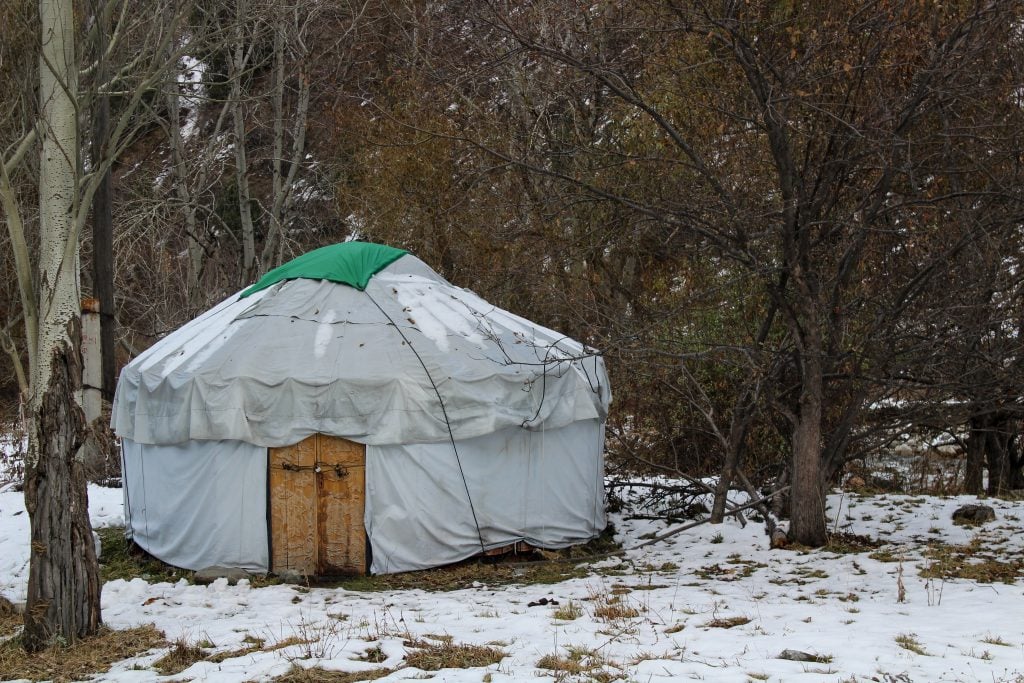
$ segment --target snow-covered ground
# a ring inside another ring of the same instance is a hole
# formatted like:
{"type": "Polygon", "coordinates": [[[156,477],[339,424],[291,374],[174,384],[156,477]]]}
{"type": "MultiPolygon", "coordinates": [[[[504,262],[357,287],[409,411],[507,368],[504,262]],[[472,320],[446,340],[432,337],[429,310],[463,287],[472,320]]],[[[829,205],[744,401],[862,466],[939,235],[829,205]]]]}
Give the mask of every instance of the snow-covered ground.
{"type": "MultiPolygon", "coordinates": [[[[103,589],[103,621],[116,628],[153,623],[171,639],[213,643],[217,651],[242,648],[247,636],[274,644],[292,635],[311,642],[215,662],[200,662],[172,677],[175,681],[263,681],[287,671],[293,663],[347,671],[393,668],[397,670],[380,681],[395,681],[427,677],[421,670],[403,666],[405,640],[450,636],[455,643],[495,644],[508,654],[489,668],[446,669],[431,674],[438,681],[591,680],[602,669],[572,676],[537,667],[546,655],[573,655],[586,666],[603,664],[603,671],[636,681],[1024,681],[1024,583],[977,583],[966,579],[928,580],[918,574],[935,561],[924,556],[928,540],[968,545],[974,539],[1008,563],[1024,558],[1024,536],[1020,532],[1024,503],[985,501],[996,508],[997,519],[976,531],[951,525],[951,511],[974,498],[831,496],[829,512],[837,529],[887,542],[875,555],[768,550],[762,525],[704,525],[629,554],[593,564],[588,576],[552,585],[492,586],[440,593],[420,590],[362,593],[284,585],[253,589],[246,581],[231,587],[223,579],[204,587],[183,582],[150,584],[141,579],[108,582],[103,589]],[[777,658],[784,649],[799,650],[821,657],[806,664],[777,658]],[[571,603],[581,609],[575,619],[555,618],[571,603]],[[373,664],[364,657],[371,650],[384,659],[373,664]]],[[[25,595],[28,523],[20,493],[0,493],[0,594],[19,601],[25,595]]],[[[90,487],[91,516],[96,526],[122,523],[121,491],[90,487]]],[[[165,651],[119,662],[101,681],[157,681],[159,675],[149,667],[165,651]]],[[[619,538],[628,548],[668,526],[660,522],[613,516],[619,538]]]]}

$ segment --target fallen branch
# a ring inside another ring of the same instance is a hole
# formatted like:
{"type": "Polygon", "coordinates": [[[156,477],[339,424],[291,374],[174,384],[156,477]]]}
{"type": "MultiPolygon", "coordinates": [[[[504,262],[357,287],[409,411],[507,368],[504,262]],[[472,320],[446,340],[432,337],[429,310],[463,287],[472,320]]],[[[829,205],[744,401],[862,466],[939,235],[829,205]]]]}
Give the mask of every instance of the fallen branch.
{"type": "MultiPolygon", "coordinates": [[[[696,521],[671,529],[644,542],[634,546],[604,553],[571,558],[556,558],[529,562],[507,563],[501,563],[501,567],[518,567],[535,566],[543,564],[564,563],[580,563],[620,556],[632,551],[648,546],[676,535],[683,532],[710,522],[710,517],[705,519],[696,521]]],[[[788,490],[791,487],[787,485],[767,495],[737,507],[726,512],[725,516],[737,515],[748,509],[756,507],[788,490]]]]}
{"type": "MultiPolygon", "coordinates": [[[[676,535],[682,532],[710,522],[710,518],[702,520],[698,520],[670,530],[658,535],[651,539],[635,546],[617,551],[613,553],[608,553],[608,556],[623,554],[627,552],[648,546],[676,535]]],[[[757,506],[789,489],[788,485],[767,495],[726,512],[725,516],[736,515],[746,510],[757,506]]]]}

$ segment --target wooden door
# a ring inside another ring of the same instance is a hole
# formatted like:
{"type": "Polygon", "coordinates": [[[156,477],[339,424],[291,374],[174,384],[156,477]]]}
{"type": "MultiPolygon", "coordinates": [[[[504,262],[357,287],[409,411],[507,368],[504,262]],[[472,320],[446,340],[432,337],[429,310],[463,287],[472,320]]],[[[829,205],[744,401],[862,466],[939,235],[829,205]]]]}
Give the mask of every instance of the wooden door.
{"type": "Polygon", "coordinates": [[[271,570],[277,572],[291,570],[303,575],[312,575],[316,573],[316,545],[317,511],[316,502],[317,498],[315,470],[316,462],[316,434],[292,446],[270,449],[269,466],[270,492],[271,570]]]}
{"type": "Polygon", "coordinates": [[[289,570],[305,575],[363,574],[367,571],[364,517],[365,485],[365,446],[341,438],[316,434],[292,446],[269,449],[270,484],[271,570],[277,572],[289,570]]]}
{"type": "Polygon", "coordinates": [[[366,573],[366,536],[364,522],[365,482],[365,449],[363,445],[340,438],[319,435],[319,459],[321,471],[318,475],[318,573],[322,575],[366,573]]]}

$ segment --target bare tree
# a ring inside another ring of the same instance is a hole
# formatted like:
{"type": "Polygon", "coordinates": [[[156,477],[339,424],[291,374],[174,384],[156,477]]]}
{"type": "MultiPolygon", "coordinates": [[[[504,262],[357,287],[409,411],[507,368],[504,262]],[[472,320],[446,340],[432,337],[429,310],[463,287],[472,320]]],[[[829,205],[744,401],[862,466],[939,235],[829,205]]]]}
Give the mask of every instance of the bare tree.
{"type": "Polygon", "coordinates": [[[88,172],[83,171],[83,147],[79,131],[80,83],[103,71],[94,64],[80,67],[76,45],[79,28],[72,0],[41,0],[38,6],[38,108],[24,124],[24,134],[5,154],[0,167],[0,198],[12,246],[19,288],[28,362],[25,385],[28,423],[25,494],[31,529],[30,571],[23,643],[29,650],[41,649],[58,638],[68,643],[96,631],[100,622],[100,590],[97,560],[89,519],[84,467],[79,455],[82,439],[80,328],[79,238],[89,216],[89,209],[107,169],[140,130],[139,105],[162,78],[164,48],[174,33],[174,21],[158,29],[127,12],[125,2],[103,57],[115,53],[126,34],[145,28],[153,49],[137,52],[104,80],[95,82],[93,92],[108,95],[117,92],[123,99],[116,118],[111,124],[105,157],[91,159],[88,172]],[[33,258],[22,203],[14,178],[36,148],[39,154],[36,194],[38,205],[38,247],[33,258]]]}
{"type": "MultiPolygon", "coordinates": [[[[603,345],[671,378],[677,368],[694,360],[700,367],[684,396],[724,457],[723,488],[737,470],[749,430],[770,424],[789,448],[791,534],[798,542],[820,546],[827,539],[824,512],[826,489],[847,460],[862,453],[866,413],[876,398],[893,393],[901,362],[910,358],[914,305],[949,274],[959,254],[986,229],[1010,230],[1014,222],[960,221],[954,230],[940,229],[938,217],[955,205],[948,178],[966,168],[966,159],[937,153],[950,139],[941,117],[984,121],[975,130],[993,130],[1013,125],[1000,98],[1012,98],[1008,85],[985,83],[985,64],[1004,59],[1020,40],[1007,28],[1019,21],[1020,7],[1007,3],[969,3],[939,14],[926,2],[779,6],[771,2],[635,1],[579,13],[555,2],[424,9],[400,73],[443,110],[416,116],[389,104],[392,93],[380,93],[372,124],[406,131],[393,145],[400,160],[437,178],[462,178],[462,196],[479,186],[471,201],[495,206],[485,195],[525,188],[524,200],[505,194],[510,206],[542,206],[544,228],[504,212],[499,233],[526,251],[545,242],[549,248],[540,261],[552,269],[595,284],[608,272],[606,296],[623,325],[607,325],[603,345]],[[729,353],[746,354],[749,382],[740,379],[728,399],[718,387],[724,373],[710,368],[729,353]],[[721,312],[703,319],[679,305],[700,285],[721,312]],[[455,40],[434,42],[422,32],[435,20],[455,40]],[[706,323],[723,327],[713,341],[696,330],[706,323]],[[569,231],[570,215],[579,209],[580,231],[569,231]],[[988,114],[970,103],[985,100],[988,114]]],[[[416,192],[379,170],[374,176],[412,208],[393,212],[402,218],[421,211],[422,234],[394,219],[390,232],[421,245],[452,244],[451,236],[467,230],[453,220],[458,214],[438,215],[437,200],[408,201],[416,192]]],[[[987,192],[1019,201],[1019,189],[1009,182],[997,188],[966,188],[966,203],[982,216],[987,192]]],[[[690,381],[677,369],[668,385],[690,381]]]]}

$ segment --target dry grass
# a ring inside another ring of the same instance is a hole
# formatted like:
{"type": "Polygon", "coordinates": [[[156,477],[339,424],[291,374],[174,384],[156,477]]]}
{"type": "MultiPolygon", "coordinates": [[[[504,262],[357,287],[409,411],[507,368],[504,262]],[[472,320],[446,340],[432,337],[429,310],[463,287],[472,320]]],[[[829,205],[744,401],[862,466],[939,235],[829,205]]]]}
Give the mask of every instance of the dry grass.
{"type": "Polygon", "coordinates": [[[199,661],[207,661],[213,663],[220,663],[230,659],[246,656],[258,652],[269,652],[295,645],[311,645],[310,641],[295,636],[291,636],[271,645],[267,645],[264,639],[248,636],[244,640],[248,645],[232,650],[210,653],[204,651],[202,643],[191,645],[183,641],[176,641],[172,647],[172,651],[153,664],[159,670],[166,665],[167,671],[161,671],[164,675],[168,675],[179,672],[199,661]]]}
{"type": "Polygon", "coordinates": [[[750,623],[751,619],[745,616],[734,616],[736,617],[720,618],[716,618],[703,625],[707,628],[720,628],[727,629],[743,625],[750,623]]]}
{"type": "Polygon", "coordinates": [[[613,621],[638,617],[640,614],[639,610],[623,602],[616,600],[609,600],[607,603],[597,605],[594,609],[594,616],[605,621],[613,621]]]}
{"type": "Polygon", "coordinates": [[[882,542],[865,535],[843,532],[838,532],[828,535],[828,544],[820,550],[841,554],[851,554],[862,553],[874,550],[881,546],[882,542]]]}
{"type": "Polygon", "coordinates": [[[571,621],[576,619],[583,615],[583,610],[577,602],[571,600],[565,605],[561,606],[553,612],[553,618],[558,620],[571,621]]]}
{"type": "Polygon", "coordinates": [[[18,613],[11,602],[2,596],[0,596],[0,638],[9,636],[15,634],[19,629],[22,624],[22,615],[18,613]]]}
{"type": "Polygon", "coordinates": [[[594,650],[583,647],[568,646],[566,657],[555,653],[543,656],[536,664],[537,668],[555,672],[555,680],[564,680],[568,677],[572,680],[580,679],[602,683],[608,683],[621,679],[623,675],[615,663],[611,662],[594,650]]]}
{"type": "Polygon", "coordinates": [[[628,598],[622,594],[615,594],[614,589],[610,590],[601,586],[591,588],[587,599],[593,603],[593,616],[606,622],[617,622],[641,616],[639,610],[630,604],[628,598]]]}
{"type": "Polygon", "coordinates": [[[458,644],[448,641],[432,643],[420,640],[407,642],[406,646],[414,649],[406,657],[406,665],[428,671],[435,671],[447,668],[466,668],[483,667],[500,662],[507,655],[504,651],[496,647],[465,644],[458,644]]]}
{"type": "Polygon", "coordinates": [[[1024,559],[1006,557],[996,560],[995,553],[986,551],[980,539],[976,538],[967,544],[959,546],[955,545],[933,544],[925,551],[924,555],[928,562],[920,572],[921,577],[947,580],[955,578],[960,578],[983,583],[991,583],[1000,582],[1012,585],[1020,577],[1024,576],[1024,559]]]}
{"type": "Polygon", "coordinates": [[[1012,644],[1008,642],[1000,636],[994,636],[990,634],[980,640],[980,641],[988,644],[1002,646],[1011,648],[1012,644]]]}
{"type": "Polygon", "coordinates": [[[292,668],[284,674],[271,680],[280,683],[354,683],[375,680],[394,673],[394,669],[382,668],[374,669],[358,672],[346,672],[326,670],[320,667],[314,667],[307,669],[293,664],[292,668]]]}
{"type": "Polygon", "coordinates": [[[318,583],[324,587],[337,587],[355,591],[384,591],[418,589],[428,591],[455,591],[473,587],[477,583],[492,585],[554,584],[571,578],[580,578],[589,575],[590,571],[580,564],[596,556],[620,549],[614,538],[614,528],[610,523],[599,537],[585,544],[555,551],[539,550],[529,557],[510,555],[487,559],[473,558],[444,567],[402,573],[349,577],[318,583]]]}
{"type": "Polygon", "coordinates": [[[84,639],[68,647],[55,646],[34,654],[28,654],[21,647],[20,640],[16,638],[0,643],[0,680],[28,679],[33,681],[48,680],[60,683],[68,681],[88,680],[95,675],[107,672],[114,663],[166,645],[163,633],[149,625],[130,629],[116,631],[102,628],[100,635],[84,639]]]}
{"type": "Polygon", "coordinates": [[[590,667],[583,664],[579,659],[575,659],[571,657],[565,657],[554,654],[549,654],[544,656],[538,661],[536,666],[539,668],[571,675],[580,675],[590,670],[590,667]]]}
{"type": "MultiPolygon", "coordinates": [[[[345,577],[314,582],[319,587],[337,587],[355,591],[385,591],[415,589],[431,591],[454,591],[473,587],[477,582],[492,585],[527,584],[551,584],[588,575],[588,569],[579,563],[621,548],[614,540],[614,528],[610,523],[599,537],[585,544],[555,551],[538,551],[528,557],[511,555],[488,559],[472,558],[459,563],[439,568],[394,574],[345,577]]],[[[182,578],[191,581],[193,572],[169,566],[141,551],[124,538],[124,527],[109,527],[97,530],[102,542],[101,575],[104,582],[120,578],[127,580],[144,576],[151,583],[165,581],[173,583],[182,578]]],[[[280,583],[278,577],[254,575],[249,580],[253,588],[280,583]]]]}
{"type": "Polygon", "coordinates": [[[101,577],[104,582],[117,579],[129,580],[145,576],[150,583],[164,581],[174,583],[183,578],[191,580],[192,572],[167,565],[145,553],[132,545],[124,536],[124,526],[100,528],[95,531],[101,538],[102,554],[100,560],[101,577]]]}
{"type": "MultiPolygon", "coordinates": [[[[124,526],[113,526],[95,530],[101,539],[102,553],[100,560],[101,577],[104,582],[119,579],[130,580],[141,577],[150,583],[166,582],[175,583],[183,578],[191,582],[194,572],[168,565],[144,552],[124,537],[124,526]]],[[[280,580],[274,576],[254,574],[249,579],[251,586],[256,587],[278,584],[280,580]]]]}
{"type": "Polygon", "coordinates": [[[895,641],[899,647],[923,656],[928,654],[917,638],[915,634],[900,634],[895,637],[895,641]]]}
{"type": "Polygon", "coordinates": [[[215,663],[220,663],[227,660],[248,655],[263,650],[261,646],[257,645],[253,645],[233,650],[218,652],[204,657],[203,660],[215,663]]]}
{"type": "Polygon", "coordinates": [[[162,675],[171,675],[181,672],[195,663],[206,659],[208,653],[197,645],[191,644],[182,638],[173,643],[169,652],[154,662],[152,666],[162,675]]]}

